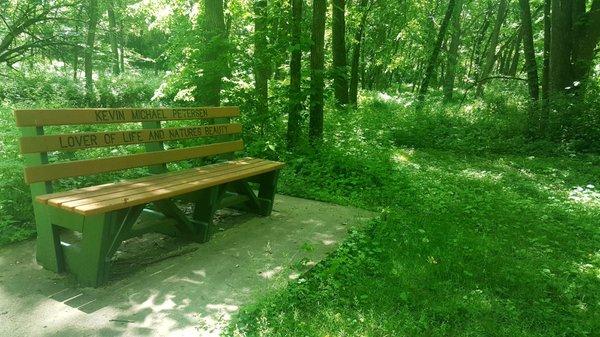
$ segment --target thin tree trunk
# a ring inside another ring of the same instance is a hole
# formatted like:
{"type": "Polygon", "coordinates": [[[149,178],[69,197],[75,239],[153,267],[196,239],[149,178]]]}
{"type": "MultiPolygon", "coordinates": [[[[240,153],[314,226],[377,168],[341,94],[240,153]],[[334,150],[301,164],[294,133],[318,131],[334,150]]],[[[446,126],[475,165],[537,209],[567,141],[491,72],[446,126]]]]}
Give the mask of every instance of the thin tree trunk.
{"type": "Polygon", "coordinates": [[[254,4],[255,27],[254,38],[254,63],[255,85],[255,89],[257,100],[257,104],[256,108],[262,130],[264,131],[269,116],[268,93],[268,83],[271,71],[270,61],[268,49],[267,33],[267,0],[257,0],[254,4]]]}
{"type": "Polygon", "coordinates": [[[201,103],[208,106],[219,106],[221,100],[222,78],[227,72],[228,43],[226,37],[227,33],[224,18],[224,9],[223,0],[204,0],[205,15],[204,22],[205,40],[204,51],[202,55],[204,67],[204,71],[202,79],[200,80],[201,84],[197,89],[196,95],[201,103]]]}
{"type": "Polygon", "coordinates": [[[451,101],[453,97],[455,80],[458,63],[458,54],[461,41],[461,17],[463,4],[463,0],[457,0],[452,20],[452,34],[450,46],[448,53],[446,71],[443,90],[444,92],[444,100],[447,102],[451,101]]]}
{"type": "Polygon", "coordinates": [[[531,18],[531,13],[529,0],[519,0],[520,7],[521,25],[525,58],[527,75],[528,79],[528,84],[531,100],[537,102],[539,99],[539,87],[537,65],[535,57],[534,41],[533,36],[533,30],[531,18]]]}
{"type": "Polygon", "coordinates": [[[73,80],[76,81],[78,80],[79,55],[78,54],[78,47],[75,47],[73,63],[73,80]]]}
{"type": "Polygon", "coordinates": [[[120,74],[119,52],[118,48],[117,35],[116,21],[114,9],[114,5],[113,0],[107,0],[107,9],[109,28],[109,34],[112,56],[112,71],[114,75],[120,74]]]}
{"type": "Polygon", "coordinates": [[[541,137],[546,138],[547,136],[547,128],[549,120],[549,113],[550,105],[549,107],[550,89],[550,59],[551,37],[551,16],[552,0],[545,0],[544,5],[544,45],[543,62],[542,85],[542,106],[540,122],[540,133],[541,137]]]}
{"type": "Polygon", "coordinates": [[[332,45],[333,67],[333,84],[335,97],[338,106],[344,106],[348,104],[348,77],[345,35],[345,0],[332,0],[332,45]]]}
{"type": "Polygon", "coordinates": [[[515,77],[518,71],[521,53],[521,46],[523,42],[523,34],[522,30],[520,30],[514,45],[514,52],[508,73],[509,76],[515,77]]]}
{"type": "Polygon", "coordinates": [[[310,110],[309,133],[309,140],[314,147],[323,141],[323,123],[324,101],[324,39],[326,16],[327,4],[327,0],[313,0],[312,37],[312,42],[310,64],[311,62],[311,99],[310,110]]]}
{"type": "Polygon", "coordinates": [[[531,102],[527,128],[530,136],[535,134],[539,124],[538,110],[539,92],[539,87],[537,65],[535,57],[535,54],[530,4],[529,0],[519,0],[520,9],[521,27],[523,42],[525,61],[525,66],[527,74],[528,86],[531,102]]]}
{"type": "Polygon", "coordinates": [[[122,20],[120,20],[119,23],[119,35],[118,37],[119,55],[120,70],[123,74],[125,71],[125,37],[124,33],[122,20]]]}
{"type": "Polygon", "coordinates": [[[510,40],[506,42],[502,49],[501,53],[501,57],[498,68],[501,75],[509,76],[512,62],[514,56],[515,48],[515,42],[518,37],[518,34],[517,36],[510,38],[510,40]]]}
{"type": "Polygon", "coordinates": [[[470,78],[479,72],[479,64],[480,66],[479,58],[480,50],[490,23],[488,14],[486,15],[483,22],[482,26],[478,33],[477,38],[472,48],[467,74],[468,77],[470,78]]]}
{"type": "Polygon", "coordinates": [[[294,149],[298,145],[300,137],[302,102],[303,100],[301,88],[301,70],[302,48],[301,40],[302,36],[302,24],[303,0],[290,0],[292,13],[291,24],[291,47],[290,70],[289,105],[289,111],[287,131],[287,141],[288,149],[294,149]]]}
{"type": "Polygon", "coordinates": [[[507,71],[506,69],[510,67],[509,65],[510,61],[509,61],[512,56],[513,46],[513,44],[509,42],[506,42],[501,49],[500,54],[500,58],[497,67],[499,73],[503,75],[507,75],[507,71]]]}
{"type": "Polygon", "coordinates": [[[361,20],[357,31],[354,37],[352,52],[351,71],[349,93],[349,103],[354,106],[357,106],[358,95],[359,73],[360,58],[361,56],[362,40],[363,38],[369,11],[366,7],[367,7],[368,0],[362,0],[359,8],[361,9],[362,13],[361,20]]]}
{"type": "Polygon", "coordinates": [[[425,98],[438,61],[438,57],[448,29],[449,23],[453,13],[456,2],[456,0],[449,0],[449,1],[445,16],[443,20],[438,33],[437,40],[431,55],[429,59],[424,78],[420,87],[417,99],[418,99],[418,107],[420,107],[425,98]]]}
{"type": "Polygon", "coordinates": [[[483,79],[487,78],[491,72],[494,66],[496,58],[496,50],[498,43],[501,28],[505,20],[507,11],[508,1],[506,0],[500,0],[498,11],[495,24],[492,33],[483,66],[479,78],[479,84],[478,84],[476,93],[480,98],[484,92],[484,83],[483,79]]]}
{"type": "MultiPolygon", "coordinates": [[[[73,47],[73,81],[77,82],[78,78],[79,64],[79,59],[80,47],[78,43],[76,43],[73,47]]],[[[75,22],[75,36],[78,37],[79,35],[80,25],[79,27],[79,22],[75,22]]]]}
{"type": "Polygon", "coordinates": [[[95,98],[93,76],[93,62],[95,38],[96,31],[98,20],[98,5],[97,0],[89,0],[87,13],[88,15],[88,27],[85,52],[84,57],[85,86],[86,90],[86,98],[87,104],[91,106],[95,104],[95,98]]]}

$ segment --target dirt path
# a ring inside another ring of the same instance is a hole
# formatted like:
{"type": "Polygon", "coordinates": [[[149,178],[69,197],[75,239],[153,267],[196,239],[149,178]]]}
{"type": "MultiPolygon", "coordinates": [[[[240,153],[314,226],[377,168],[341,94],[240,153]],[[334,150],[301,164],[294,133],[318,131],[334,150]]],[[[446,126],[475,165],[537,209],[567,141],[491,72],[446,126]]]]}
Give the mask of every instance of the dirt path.
{"type": "Polygon", "coordinates": [[[349,226],[366,221],[372,214],[362,210],[278,195],[272,217],[260,218],[237,214],[223,214],[218,224],[220,229],[209,243],[203,245],[186,243],[156,235],[151,235],[123,246],[111,283],[99,289],[79,288],[68,278],[43,270],[33,262],[34,241],[0,248],[0,336],[192,336],[217,336],[242,305],[250,303],[268,292],[281,287],[327,255],[346,235],[349,226]]]}

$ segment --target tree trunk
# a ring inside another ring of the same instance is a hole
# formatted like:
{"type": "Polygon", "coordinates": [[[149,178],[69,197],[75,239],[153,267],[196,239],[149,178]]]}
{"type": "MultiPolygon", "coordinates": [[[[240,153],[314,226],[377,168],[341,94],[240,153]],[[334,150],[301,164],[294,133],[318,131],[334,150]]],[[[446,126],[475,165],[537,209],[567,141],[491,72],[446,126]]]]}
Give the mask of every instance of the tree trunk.
{"type": "Polygon", "coordinates": [[[351,71],[349,93],[349,103],[354,106],[357,106],[358,92],[360,59],[361,55],[362,41],[363,38],[369,11],[366,7],[367,7],[368,0],[362,0],[359,8],[362,12],[361,20],[357,31],[354,37],[353,45],[352,50],[351,71]]]}
{"type": "Polygon", "coordinates": [[[348,90],[347,61],[345,35],[345,0],[332,0],[332,45],[333,67],[333,84],[336,101],[338,106],[342,107],[348,104],[348,90]]]}
{"type": "Polygon", "coordinates": [[[417,99],[418,99],[418,107],[420,108],[421,104],[424,100],[428,90],[430,81],[433,77],[434,71],[437,64],[439,54],[447,32],[450,20],[452,16],[456,2],[456,0],[449,0],[448,6],[438,34],[435,46],[429,59],[424,78],[420,87],[417,99]]]}
{"type": "Polygon", "coordinates": [[[451,101],[453,97],[455,79],[458,62],[458,54],[461,41],[461,17],[463,4],[463,0],[457,0],[454,11],[452,21],[452,34],[450,46],[448,53],[446,71],[443,88],[444,94],[444,100],[447,102],[451,101]]]}
{"type": "Polygon", "coordinates": [[[324,39],[326,16],[327,4],[327,0],[313,0],[312,36],[311,59],[310,57],[311,69],[311,99],[310,110],[309,133],[309,140],[314,147],[323,141],[323,122],[324,100],[324,39]]]}
{"type": "Polygon", "coordinates": [[[520,30],[514,45],[514,52],[508,73],[509,76],[515,77],[518,71],[519,64],[521,52],[521,46],[523,42],[523,32],[521,28],[520,30]]]}
{"type": "Polygon", "coordinates": [[[544,44],[543,63],[542,86],[542,109],[540,121],[540,136],[546,138],[547,134],[547,128],[549,116],[550,80],[550,59],[551,37],[551,16],[552,0],[545,0],[544,5],[544,44]]]}
{"type": "Polygon", "coordinates": [[[267,0],[256,0],[254,4],[255,27],[254,38],[254,63],[255,85],[255,89],[257,101],[256,110],[261,128],[264,131],[269,116],[268,95],[268,82],[270,77],[271,69],[268,47],[267,34],[267,0]]]}
{"type": "Polygon", "coordinates": [[[483,80],[489,76],[494,66],[496,58],[496,50],[498,43],[501,28],[505,20],[507,11],[508,1],[506,0],[500,0],[500,2],[496,18],[496,21],[490,37],[490,43],[486,52],[486,58],[485,56],[483,67],[482,67],[477,88],[477,96],[480,97],[484,94],[484,81],[483,80]]]}
{"type": "Polygon", "coordinates": [[[93,62],[95,38],[98,20],[98,5],[97,0],[89,0],[87,13],[88,15],[88,27],[85,52],[84,57],[85,86],[86,90],[86,100],[88,105],[93,106],[95,103],[95,98],[93,76],[93,62]]]}
{"type": "Polygon", "coordinates": [[[118,37],[119,55],[120,70],[123,74],[125,71],[125,39],[122,20],[120,20],[119,23],[119,35],[118,37]]]}
{"type": "Polygon", "coordinates": [[[219,106],[221,100],[222,78],[227,72],[227,67],[228,45],[226,37],[227,33],[224,18],[224,9],[223,0],[204,0],[205,15],[204,22],[205,43],[201,47],[204,49],[202,54],[203,74],[195,95],[201,104],[209,106],[219,106]]]}
{"type": "Polygon", "coordinates": [[[302,102],[303,100],[301,88],[301,70],[302,48],[301,37],[302,39],[302,24],[303,0],[290,0],[292,16],[291,21],[291,47],[290,70],[289,105],[289,111],[287,131],[287,141],[288,149],[294,149],[298,145],[300,137],[302,102]]]}
{"type": "Polygon", "coordinates": [[[117,35],[116,20],[114,10],[114,5],[113,0],[108,0],[107,5],[107,9],[109,28],[109,34],[112,56],[112,71],[114,75],[120,74],[119,52],[118,47],[117,35]]]}
{"type": "Polygon", "coordinates": [[[529,109],[528,123],[527,127],[529,136],[532,136],[537,133],[536,130],[539,125],[538,109],[539,93],[539,87],[537,65],[535,57],[535,54],[530,4],[529,0],[519,0],[520,9],[521,27],[525,60],[525,66],[527,74],[527,80],[531,103],[529,109]]]}
{"type": "Polygon", "coordinates": [[[589,76],[593,66],[593,62],[598,49],[596,48],[600,41],[600,0],[593,1],[591,12],[585,13],[585,0],[580,6],[576,12],[577,21],[574,22],[574,28],[575,34],[578,38],[575,43],[572,59],[574,60],[573,69],[574,79],[584,84],[589,76]]]}
{"type": "Polygon", "coordinates": [[[571,61],[572,41],[571,37],[572,21],[572,11],[573,5],[572,0],[552,0],[552,19],[550,73],[551,92],[563,92],[566,88],[570,88],[572,84],[571,61]]]}
{"type": "Polygon", "coordinates": [[[78,73],[79,61],[78,48],[74,48],[74,53],[73,58],[74,56],[73,63],[73,81],[75,81],[75,83],[78,79],[78,73]]]}
{"type": "Polygon", "coordinates": [[[535,57],[534,41],[533,36],[533,30],[531,18],[531,13],[529,0],[519,0],[520,8],[521,23],[525,60],[528,82],[530,96],[532,101],[537,102],[539,99],[539,89],[537,65],[535,57]]]}
{"type": "Polygon", "coordinates": [[[585,14],[586,10],[586,4],[587,0],[573,0],[573,19],[574,25],[582,15],[585,14]]]}
{"type": "MultiPolygon", "coordinates": [[[[73,82],[77,82],[78,78],[79,64],[79,59],[80,47],[78,43],[75,43],[72,50],[73,52],[73,82]]],[[[80,32],[80,27],[79,22],[75,22],[75,36],[78,37],[80,32]]],[[[79,14],[81,13],[79,10],[79,14]]]]}
{"type": "Polygon", "coordinates": [[[590,11],[585,13],[585,1],[553,0],[552,4],[551,25],[549,90],[551,94],[563,94],[581,92],[581,86],[588,78],[592,68],[597,46],[600,40],[600,0],[594,0],[590,11]]]}
{"type": "Polygon", "coordinates": [[[469,64],[467,73],[467,77],[471,78],[472,77],[478,75],[478,68],[480,65],[479,54],[481,54],[481,50],[485,36],[490,24],[489,16],[486,14],[483,20],[482,26],[477,35],[475,42],[472,47],[471,55],[469,59],[469,64]]]}

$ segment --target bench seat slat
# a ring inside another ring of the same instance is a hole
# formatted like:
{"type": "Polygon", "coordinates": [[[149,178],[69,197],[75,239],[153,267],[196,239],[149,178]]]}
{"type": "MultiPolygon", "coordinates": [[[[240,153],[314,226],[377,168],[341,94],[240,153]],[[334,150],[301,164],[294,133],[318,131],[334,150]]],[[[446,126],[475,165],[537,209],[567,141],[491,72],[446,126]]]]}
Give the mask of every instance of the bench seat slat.
{"type": "MultiPolygon", "coordinates": [[[[213,179],[218,179],[222,176],[227,175],[236,174],[242,171],[248,171],[258,169],[266,165],[271,165],[270,163],[260,162],[252,165],[232,167],[222,170],[216,170],[203,174],[194,174],[181,177],[176,177],[179,179],[165,179],[137,184],[132,185],[129,189],[116,190],[111,193],[62,203],[56,203],[55,205],[70,210],[74,210],[86,205],[107,202],[118,199],[128,199],[132,196],[136,196],[140,194],[151,193],[176,186],[188,184],[197,181],[200,177],[204,180],[209,181],[213,179]]],[[[54,200],[51,201],[54,204],[54,200]]]]}
{"type": "Polygon", "coordinates": [[[59,193],[39,196],[36,201],[88,216],[121,209],[173,197],[229,182],[246,178],[280,169],[285,164],[266,160],[255,160],[246,158],[241,160],[232,161],[220,164],[202,167],[202,170],[191,169],[181,175],[159,175],[113,184],[107,184],[95,190],[85,189],[80,194],[77,189],[73,195],[84,195],[89,192],[94,192],[88,200],[84,198],[77,199],[71,203],[64,203],[64,193],[59,193]],[[153,185],[153,178],[159,180],[160,184],[153,185]],[[102,189],[108,189],[110,193],[102,194],[102,189]],[[136,185],[141,182],[142,186],[136,185]]]}
{"type": "MultiPolygon", "coordinates": [[[[92,186],[60,192],[50,194],[40,195],[36,197],[37,202],[46,203],[48,199],[50,199],[74,196],[81,194],[95,192],[102,194],[113,188],[119,188],[123,186],[127,186],[136,182],[142,182],[155,179],[156,176],[164,177],[187,174],[191,171],[198,171],[209,170],[214,166],[224,165],[223,163],[219,163],[193,168],[189,170],[172,171],[157,175],[152,175],[132,180],[122,180],[115,182],[92,186]]],[[[258,159],[244,158],[237,161],[252,161],[258,159]]]]}
{"type": "Polygon", "coordinates": [[[200,146],[156,152],[144,153],[122,156],[57,163],[27,167],[25,169],[25,181],[30,184],[36,182],[57,180],[63,178],[82,176],[128,169],[196,158],[211,156],[243,150],[243,141],[240,140],[200,146]]]}
{"type": "Polygon", "coordinates": [[[260,160],[232,162],[214,166],[209,169],[195,169],[183,170],[180,175],[155,176],[148,180],[143,181],[137,180],[133,180],[128,184],[120,186],[109,186],[96,191],[83,193],[66,197],[52,198],[51,204],[55,206],[60,206],[66,209],[72,209],[78,206],[122,196],[125,197],[132,194],[136,194],[148,190],[153,190],[162,187],[171,185],[181,181],[187,181],[197,179],[198,176],[217,176],[238,170],[241,168],[248,168],[256,164],[261,164],[260,160]]]}

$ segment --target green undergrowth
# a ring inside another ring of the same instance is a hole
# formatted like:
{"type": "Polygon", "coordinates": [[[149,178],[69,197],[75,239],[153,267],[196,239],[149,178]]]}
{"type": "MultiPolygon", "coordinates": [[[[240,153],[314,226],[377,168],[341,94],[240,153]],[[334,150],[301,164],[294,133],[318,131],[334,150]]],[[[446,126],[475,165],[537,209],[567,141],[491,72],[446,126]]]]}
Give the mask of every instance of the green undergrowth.
{"type": "Polygon", "coordinates": [[[19,130],[15,127],[12,111],[0,108],[0,245],[10,242],[20,241],[35,235],[35,230],[32,224],[33,210],[30,197],[29,188],[23,181],[23,164],[22,160],[19,156],[17,139],[19,135],[19,130]]]}
{"type": "MultiPolygon", "coordinates": [[[[321,151],[283,159],[288,163],[280,181],[280,190],[287,194],[379,210],[380,215],[364,226],[350,230],[349,236],[334,253],[284,289],[274,292],[242,311],[227,333],[234,336],[592,336],[600,330],[600,158],[594,155],[564,154],[537,144],[533,155],[518,147],[512,154],[492,137],[474,136],[469,141],[482,149],[461,151],[462,141],[445,145],[440,142],[449,137],[421,126],[396,124],[409,116],[400,102],[386,103],[377,98],[356,113],[330,114],[327,120],[327,139],[321,151]],[[423,140],[413,135],[419,131],[423,137],[437,136],[438,140],[423,140]]],[[[509,135],[514,128],[506,121],[497,127],[495,135],[509,135]]],[[[467,122],[474,127],[494,124],[477,118],[467,122]]],[[[451,135],[461,135],[465,130],[446,130],[451,135]]],[[[522,142],[515,132],[513,142],[522,142]]],[[[451,120],[471,118],[458,115],[451,120]]],[[[440,120],[429,116],[435,124],[440,120]]]]}
{"type": "MultiPolygon", "coordinates": [[[[229,334],[241,336],[591,336],[600,329],[600,190],[600,158],[596,155],[579,153],[576,148],[589,149],[584,140],[598,132],[592,127],[581,127],[583,136],[576,141],[533,141],[523,138],[523,107],[516,101],[493,99],[463,104],[431,105],[418,114],[410,107],[411,99],[370,93],[362,98],[361,109],[326,113],[324,145],[317,152],[300,147],[294,154],[285,151],[283,117],[266,130],[257,130],[251,117],[242,119],[249,155],[286,161],[287,165],[281,174],[279,190],[285,194],[364,208],[379,212],[379,216],[362,227],[351,229],[347,240],[330,256],[284,289],[270,294],[241,312],[231,326],[229,334]]],[[[30,196],[22,177],[22,159],[18,157],[17,132],[10,110],[0,110],[0,244],[22,240],[34,234],[30,196]]],[[[117,177],[108,175],[80,180],[65,180],[63,189],[140,174],[130,171],[117,177]]]]}

